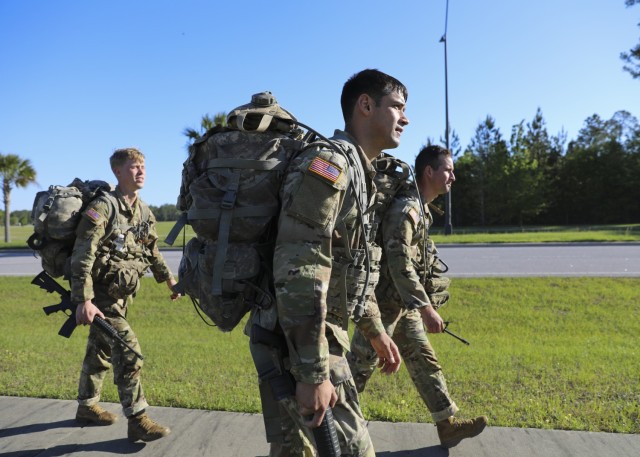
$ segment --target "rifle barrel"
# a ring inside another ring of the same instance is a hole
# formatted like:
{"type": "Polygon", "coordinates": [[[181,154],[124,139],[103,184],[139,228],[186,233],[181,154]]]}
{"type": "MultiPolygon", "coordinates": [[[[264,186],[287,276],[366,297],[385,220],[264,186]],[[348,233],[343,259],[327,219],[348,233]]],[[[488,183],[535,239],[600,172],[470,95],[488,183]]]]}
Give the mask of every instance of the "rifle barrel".
{"type": "Polygon", "coordinates": [[[445,328],[444,331],[446,333],[452,336],[457,339],[463,343],[467,345],[470,345],[470,342],[463,338],[459,336],[445,328]]]}
{"type": "Polygon", "coordinates": [[[106,321],[99,316],[94,316],[93,323],[99,327],[113,338],[119,342],[127,348],[137,356],[140,360],[144,360],[144,357],[129,344],[118,334],[117,330],[106,321]]]}

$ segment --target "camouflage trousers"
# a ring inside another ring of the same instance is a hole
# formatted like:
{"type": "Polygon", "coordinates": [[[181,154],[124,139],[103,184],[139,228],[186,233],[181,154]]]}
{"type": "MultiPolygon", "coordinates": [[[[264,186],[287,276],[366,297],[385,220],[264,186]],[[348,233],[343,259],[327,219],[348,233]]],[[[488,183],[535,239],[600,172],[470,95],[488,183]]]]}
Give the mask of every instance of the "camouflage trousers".
{"type": "MultiPolygon", "coordinates": [[[[454,415],[459,409],[450,397],[445,379],[433,348],[428,339],[419,311],[385,307],[379,304],[382,317],[383,325],[398,347],[406,367],[417,390],[432,416],[435,422],[442,420],[454,415]]],[[[364,391],[367,382],[375,370],[378,362],[377,355],[367,339],[356,329],[351,342],[351,350],[347,356],[358,392],[364,391]]]]}
{"type": "MultiPolygon", "coordinates": [[[[267,439],[271,446],[270,457],[282,457],[297,456],[312,457],[317,455],[312,430],[305,426],[292,390],[288,395],[278,401],[274,397],[274,388],[271,384],[272,374],[281,375],[280,370],[274,364],[274,359],[278,357],[272,349],[261,344],[250,343],[251,352],[258,374],[260,395],[267,439]]],[[[338,396],[338,401],[332,409],[342,456],[374,456],[375,452],[368,432],[367,425],[360,408],[357,391],[345,357],[341,355],[330,355],[330,364],[331,378],[338,396]]],[[[295,389],[293,382],[290,388],[295,389]]]]}
{"type": "MultiPolygon", "coordinates": [[[[113,366],[114,383],[117,387],[120,400],[125,416],[129,417],[143,411],[148,405],[143,392],[140,376],[143,363],[130,349],[124,348],[93,324],[90,328],[86,350],[81,372],[78,391],[78,401],[80,405],[91,406],[97,404],[100,399],[103,384],[108,371],[113,366]]],[[[127,308],[121,299],[117,303],[113,303],[113,298],[102,301],[97,298],[94,302],[104,314],[107,322],[115,328],[119,334],[131,347],[140,352],[140,346],[137,338],[126,319],[127,308]]]]}

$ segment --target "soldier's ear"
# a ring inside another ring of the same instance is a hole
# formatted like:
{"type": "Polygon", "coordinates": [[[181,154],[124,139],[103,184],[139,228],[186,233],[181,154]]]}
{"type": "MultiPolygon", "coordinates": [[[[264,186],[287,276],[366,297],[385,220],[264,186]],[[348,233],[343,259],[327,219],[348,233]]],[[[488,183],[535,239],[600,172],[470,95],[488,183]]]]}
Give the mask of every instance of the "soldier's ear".
{"type": "Polygon", "coordinates": [[[426,178],[430,178],[433,176],[434,170],[430,165],[425,166],[424,175],[426,178]]]}
{"type": "Polygon", "coordinates": [[[371,112],[374,105],[372,104],[374,103],[370,96],[366,94],[361,94],[358,98],[356,104],[356,110],[360,112],[364,116],[368,116],[371,112]]]}

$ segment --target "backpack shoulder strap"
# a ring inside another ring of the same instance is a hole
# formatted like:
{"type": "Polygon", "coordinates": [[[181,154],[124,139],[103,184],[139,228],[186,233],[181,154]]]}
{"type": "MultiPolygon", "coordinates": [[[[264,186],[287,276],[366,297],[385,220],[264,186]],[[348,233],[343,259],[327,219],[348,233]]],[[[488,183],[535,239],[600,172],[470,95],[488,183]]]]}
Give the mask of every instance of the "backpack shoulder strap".
{"type": "Polygon", "coordinates": [[[98,199],[102,199],[110,203],[112,208],[112,214],[111,218],[108,222],[107,226],[107,230],[105,232],[105,239],[111,236],[111,235],[116,229],[120,228],[119,219],[119,204],[115,195],[109,190],[102,188],[96,192],[95,197],[90,200],[90,202],[94,201],[98,199]]]}
{"type": "Polygon", "coordinates": [[[149,221],[151,217],[151,211],[149,205],[138,197],[138,201],[141,209],[142,217],[142,221],[145,222],[149,222],[149,221]]]}

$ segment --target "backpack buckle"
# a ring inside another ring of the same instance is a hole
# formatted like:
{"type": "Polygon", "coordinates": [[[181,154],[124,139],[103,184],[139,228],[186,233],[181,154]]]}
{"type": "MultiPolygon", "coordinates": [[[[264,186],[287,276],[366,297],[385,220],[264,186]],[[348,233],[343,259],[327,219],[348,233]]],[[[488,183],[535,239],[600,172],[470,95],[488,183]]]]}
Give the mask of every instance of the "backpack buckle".
{"type": "Polygon", "coordinates": [[[235,205],[237,194],[235,190],[231,190],[226,192],[225,193],[220,204],[220,208],[225,210],[229,210],[233,208],[235,205]]]}
{"type": "Polygon", "coordinates": [[[364,250],[362,249],[356,249],[352,250],[352,252],[353,257],[352,266],[357,267],[359,267],[363,265],[365,261],[367,256],[364,250]]]}

